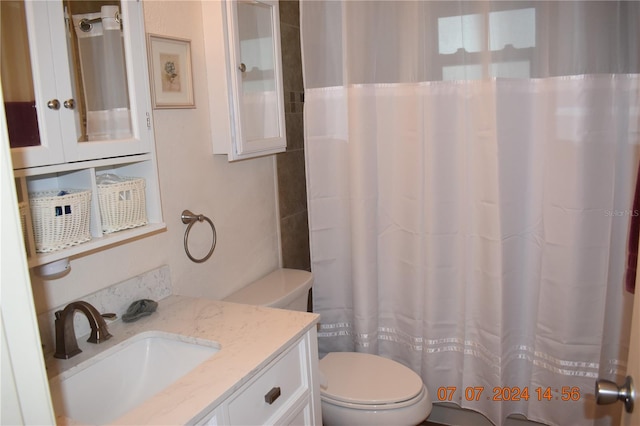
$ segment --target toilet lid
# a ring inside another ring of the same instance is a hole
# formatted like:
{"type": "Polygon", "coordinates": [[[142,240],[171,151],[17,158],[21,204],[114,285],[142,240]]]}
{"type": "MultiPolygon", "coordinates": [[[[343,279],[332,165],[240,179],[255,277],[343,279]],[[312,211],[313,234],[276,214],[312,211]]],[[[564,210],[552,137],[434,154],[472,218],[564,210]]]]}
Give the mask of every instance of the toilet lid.
{"type": "Polygon", "coordinates": [[[410,369],[395,361],[379,356],[361,353],[347,352],[331,352],[319,361],[319,369],[325,375],[327,382],[327,388],[321,388],[321,395],[342,402],[371,405],[393,404],[411,399],[420,393],[423,387],[423,383],[420,377],[410,369]]]}

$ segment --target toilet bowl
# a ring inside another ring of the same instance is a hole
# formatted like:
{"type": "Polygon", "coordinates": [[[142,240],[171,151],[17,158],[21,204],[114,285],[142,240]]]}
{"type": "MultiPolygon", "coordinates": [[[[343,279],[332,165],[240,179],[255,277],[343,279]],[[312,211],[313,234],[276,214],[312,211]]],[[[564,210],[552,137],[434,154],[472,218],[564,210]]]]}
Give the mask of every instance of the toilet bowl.
{"type": "MultiPolygon", "coordinates": [[[[328,354],[319,361],[319,369],[324,382],[320,388],[323,424],[327,426],[338,425],[416,425],[423,421],[431,413],[432,405],[428,392],[421,379],[415,372],[400,363],[377,355],[349,352],[333,352],[328,354]]],[[[275,271],[241,289],[224,299],[226,301],[302,311],[306,311],[308,292],[313,282],[313,276],[310,272],[283,268],[275,271]]]]}
{"type": "Polygon", "coordinates": [[[327,386],[321,389],[322,415],[324,425],[417,425],[426,418],[431,411],[432,404],[427,391],[420,377],[414,372],[398,362],[375,355],[350,352],[331,352],[319,361],[319,368],[326,378],[327,386]]]}

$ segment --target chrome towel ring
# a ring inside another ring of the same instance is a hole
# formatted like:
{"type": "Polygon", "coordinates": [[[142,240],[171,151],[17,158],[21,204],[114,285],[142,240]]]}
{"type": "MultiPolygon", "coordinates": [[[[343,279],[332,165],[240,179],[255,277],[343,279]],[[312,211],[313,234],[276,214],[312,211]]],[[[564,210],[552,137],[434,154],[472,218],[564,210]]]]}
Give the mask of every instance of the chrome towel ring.
{"type": "Polygon", "coordinates": [[[216,245],[217,236],[216,229],[212,221],[207,217],[201,214],[197,215],[188,210],[184,210],[181,215],[181,219],[184,224],[188,224],[185,232],[184,239],[184,245],[185,251],[189,259],[196,263],[201,263],[209,259],[213,253],[216,245]],[[188,246],[188,239],[190,231],[195,222],[207,221],[212,229],[212,244],[210,249],[207,255],[200,259],[194,258],[190,253],[188,246]]]}

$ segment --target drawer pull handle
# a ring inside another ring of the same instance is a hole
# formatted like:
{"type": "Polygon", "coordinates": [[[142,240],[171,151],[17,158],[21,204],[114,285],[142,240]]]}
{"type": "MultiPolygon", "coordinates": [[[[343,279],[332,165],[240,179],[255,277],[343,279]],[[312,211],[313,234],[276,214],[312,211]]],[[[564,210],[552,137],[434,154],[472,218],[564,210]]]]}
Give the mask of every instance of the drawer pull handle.
{"type": "Polygon", "coordinates": [[[280,387],[273,387],[265,396],[265,402],[271,405],[272,404],[276,401],[281,394],[281,390],[280,387]]]}

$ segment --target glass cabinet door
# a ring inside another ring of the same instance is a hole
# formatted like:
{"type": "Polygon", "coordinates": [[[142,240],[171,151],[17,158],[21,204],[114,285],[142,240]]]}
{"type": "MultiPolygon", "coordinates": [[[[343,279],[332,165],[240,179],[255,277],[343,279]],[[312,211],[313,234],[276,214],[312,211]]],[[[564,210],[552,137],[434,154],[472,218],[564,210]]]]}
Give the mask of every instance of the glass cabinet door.
{"type": "Polygon", "coordinates": [[[231,19],[232,24],[229,29],[232,83],[234,87],[234,100],[236,151],[237,156],[256,153],[260,155],[283,151],[286,147],[279,27],[279,12],[277,2],[267,1],[234,1],[228,3],[232,9],[231,19]]]}
{"type": "Polygon", "coordinates": [[[11,148],[34,146],[40,145],[40,139],[37,115],[35,105],[35,97],[32,73],[31,60],[29,56],[29,44],[24,3],[20,1],[8,1],[0,2],[1,35],[0,42],[0,63],[5,109],[11,148]]]}
{"type": "Polygon", "coordinates": [[[129,155],[150,152],[152,148],[150,89],[148,77],[146,40],[142,2],[134,0],[65,0],[62,4],[65,22],[65,51],[55,58],[65,59],[67,64],[58,64],[68,68],[69,77],[59,82],[59,86],[69,85],[64,89],[71,92],[77,105],[72,114],[62,115],[65,122],[62,130],[74,130],[73,134],[65,134],[65,153],[76,160],[84,160],[129,155]]]}
{"type": "Polygon", "coordinates": [[[257,3],[237,3],[240,61],[241,83],[241,98],[240,102],[243,116],[243,128],[245,140],[249,142],[255,140],[278,137],[280,133],[277,111],[277,107],[274,41],[273,29],[271,19],[271,7],[265,4],[257,3]]]}
{"type": "Polygon", "coordinates": [[[72,78],[74,84],[73,91],[78,118],[77,141],[83,142],[131,138],[132,133],[130,105],[127,84],[127,73],[124,52],[124,40],[122,28],[122,17],[119,1],[75,1],[65,0],[64,9],[67,25],[67,47],[72,78]]]}
{"type": "Polygon", "coordinates": [[[4,105],[10,144],[13,153],[15,169],[25,167],[29,164],[40,165],[50,162],[61,163],[64,159],[61,143],[59,115],[56,111],[59,106],[56,96],[53,62],[49,47],[50,43],[48,35],[48,16],[46,7],[37,9],[27,8],[24,0],[2,0],[0,4],[0,63],[4,105]],[[29,31],[37,23],[43,26],[37,35],[29,31]],[[29,55],[40,50],[42,55],[29,55]]]}

